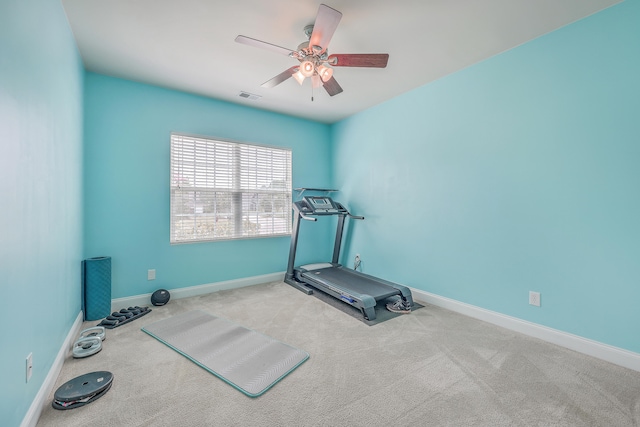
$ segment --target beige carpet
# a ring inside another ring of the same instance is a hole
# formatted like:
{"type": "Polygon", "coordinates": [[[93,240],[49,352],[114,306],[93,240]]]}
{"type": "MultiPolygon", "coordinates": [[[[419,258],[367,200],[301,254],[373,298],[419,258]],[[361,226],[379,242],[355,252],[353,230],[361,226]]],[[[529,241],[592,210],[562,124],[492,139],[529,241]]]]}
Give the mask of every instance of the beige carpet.
{"type": "MultiPolygon", "coordinates": [[[[427,304],[420,310],[371,327],[312,297],[304,294],[283,283],[271,283],[181,300],[173,300],[165,307],[154,307],[151,313],[124,326],[108,331],[103,351],[86,359],[67,358],[54,390],[70,379],[91,371],[106,370],[114,374],[113,387],[103,397],[84,407],[59,412],[47,405],[37,426],[375,426],[398,425],[429,426],[637,426],[640,422],[640,373],[583,355],[427,304]],[[179,313],[199,309],[223,317],[306,351],[311,355],[308,360],[262,396],[254,399],[246,396],[140,330],[143,326],[179,313]]],[[[86,322],[86,328],[98,322],[86,322]]]]}

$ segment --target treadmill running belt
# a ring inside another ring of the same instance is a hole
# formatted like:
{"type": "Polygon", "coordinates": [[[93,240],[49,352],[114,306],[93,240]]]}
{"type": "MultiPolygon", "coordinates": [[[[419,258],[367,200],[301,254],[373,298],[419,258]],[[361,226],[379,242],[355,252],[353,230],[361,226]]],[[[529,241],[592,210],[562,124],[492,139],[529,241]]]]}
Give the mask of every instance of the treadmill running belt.
{"type": "Polygon", "coordinates": [[[302,273],[302,277],[307,279],[313,283],[315,281],[335,288],[344,290],[347,293],[355,293],[369,295],[377,301],[393,295],[397,295],[401,293],[398,289],[393,288],[376,278],[341,267],[327,267],[302,273]]]}

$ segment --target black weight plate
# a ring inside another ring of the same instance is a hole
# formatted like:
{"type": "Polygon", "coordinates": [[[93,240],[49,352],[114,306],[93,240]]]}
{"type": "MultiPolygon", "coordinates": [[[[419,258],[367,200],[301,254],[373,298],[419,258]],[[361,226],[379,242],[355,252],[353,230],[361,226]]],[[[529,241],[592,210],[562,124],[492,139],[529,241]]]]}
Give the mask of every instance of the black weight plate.
{"type": "Polygon", "coordinates": [[[98,371],[85,374],[72,379],[61,386],[57,389],[54,395],[54,400],[60,402],[71,402],[80,401],[103,392],[109,389],[113,380],[113,374],[107,371],[98,371]]]}

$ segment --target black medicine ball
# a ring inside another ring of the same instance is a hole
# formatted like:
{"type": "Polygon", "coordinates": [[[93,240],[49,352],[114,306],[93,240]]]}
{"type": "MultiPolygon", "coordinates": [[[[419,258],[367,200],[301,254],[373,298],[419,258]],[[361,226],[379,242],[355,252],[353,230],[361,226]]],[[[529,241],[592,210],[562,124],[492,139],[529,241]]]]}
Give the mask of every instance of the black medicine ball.
{"type": "Polygon", "coordinates": [[[163,289],[160,289],[156,291],[151,295],[151,303],[155,306],[160,306],[164,305],[168,302],[170,298],[170,294],[167,290],[163,289]]]}

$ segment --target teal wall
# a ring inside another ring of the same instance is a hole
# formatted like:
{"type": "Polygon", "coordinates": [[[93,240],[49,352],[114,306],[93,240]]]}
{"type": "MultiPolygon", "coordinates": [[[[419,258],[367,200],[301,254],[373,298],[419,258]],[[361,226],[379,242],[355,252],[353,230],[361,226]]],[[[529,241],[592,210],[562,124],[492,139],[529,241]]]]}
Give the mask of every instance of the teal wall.
{"type": "Polygon", "coordinates": [[[60,1],[40,0],[3,0],[0,4],[0,142],[2,149],[0,161],[0,281],[2,324],[0,328],[0,425],[15,426],[20,424],[44,381],[67,335],[80,311],[80,265],[82,253],[82,65],[60,1]],[[25,379],[25,361],[29,353],[33,354],[34,369],[32,379],[27,383],[25,379]]]}
{"type": "MultiPolygon", "coordinates": [[[[112,256],[112,298],[118,298],[149,293],[159,288],[172,289],[285,271],[290,239],[286,237],[174,245],[169,245],[169,186],[170,132],[181,132],[288,148],[292,148],[293,186],[331,186],[330,126],[179,92],[87,72],[85,80],[85,103],[84,204],[85,220],[84,239],[85,257],[112,256]],[[156,281],[147,281],[147,269],[156,269],[156,281]]],[[[310,239],[301,248],[300,261],[312,261],[311,240],[330,250],[330,239],[323,225],[306,230],[310,239]]]]}
{"type": "MultiPolygon", "coordinates": [[[[640,317],[634,303],[640,299],[640,192],[640,123],[637,119],[640,104],[640,0],[631,0],[330,126],[83,71],[63,10],[58,0],[3,0],[0,4],[0,195],[4,206],[0,213],[0,309],[6,324],[0,330],[0,412],[3,425],[20,425],[80,311],[80,260],[109,254],[113,259],[113,298],[144,294],[161,287],[177,288],[284,271],[290,239],[276,238],[169,246],[169,133],[175,131],[292,148],[294,186],[340,187],[339,199],[367,220],[348,227],[343,262],[350,265],[356,252],[362,255],[364,271],[433,293],[640,353],[636,330],[640,317]],[[528,290],[542,292],[542,308],[527,305],[528,290]],[[32,380],[25,382],[25,357],[33,352],[34,368],[32,380]],[[149,267],[158,270],[156,281],[145,280],[149,267]]],[[[316,224],[304,223],[298,264],[330,259],[333,232],[331,220],[316,224]]]]}
{"type": "Polygon", "coordinates": [[[640,353],[637,326],[640,322],[640,191],[640,0],[628,1],[349,118],[333,126],[334,180],[354,213],[368,217],[350,230],[351,241],[342,261],[351,264],[356,252],[362,255],[364,271],[422,290],[640,353]],[[528,305],[528,291],[541,291],[541,308],[528,305]]]}

